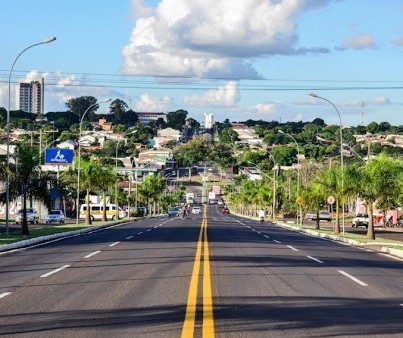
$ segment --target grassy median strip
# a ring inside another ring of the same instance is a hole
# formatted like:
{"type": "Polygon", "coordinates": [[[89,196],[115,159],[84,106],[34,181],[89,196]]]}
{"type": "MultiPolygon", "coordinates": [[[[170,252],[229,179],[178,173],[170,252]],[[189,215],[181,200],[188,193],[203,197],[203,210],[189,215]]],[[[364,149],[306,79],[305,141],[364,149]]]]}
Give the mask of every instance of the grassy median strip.
{"type": "Polygon", "coordinates": [[[5,233],[0,234],[0,245],[10,244],[21,241],[29,239],[41,237],[51,235],[83,229],[88,228],[99,226],[105,224],[105,222],[95,222],[91,225],[87,225],[81,224],[78,225],[74,224],[69,224],[53,226],[49,226],[41,228],[33,229],[29,229],[29,235],[24,236],[20,234],[20,230],[13,230],[9,232],[9,236],[7,238],[5,233]]]}

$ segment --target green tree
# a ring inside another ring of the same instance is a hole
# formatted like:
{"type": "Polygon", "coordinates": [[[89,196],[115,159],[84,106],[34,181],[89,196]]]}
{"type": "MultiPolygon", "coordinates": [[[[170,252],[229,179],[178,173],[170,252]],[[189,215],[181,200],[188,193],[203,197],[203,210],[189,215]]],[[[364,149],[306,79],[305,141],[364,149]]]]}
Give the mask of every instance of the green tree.
{"type": "Polygon", "coordinates": [[[188,114],[188,112],[184,110],[178,110],[174,112],[168,112],[167,117],[167,127],[169,127],[178,130],[182,130],[183,127],[188,114]]]}
{"type": "Polygon", "coordinates": [[[348,167],[346,171],[346,189],[350,194],[355,193],[365,201],[369,216],[370,223],[368,227],[367,239],[375,239],[375,234],[373,220],[373,207],[379,203],[379,207],[386,209],[398,203],[401,198],[403,189],[403,167],[402,162],[386,156],[382,155],[376,158],[371,160],[364,166],[360,166],[356,165],[348,167]]]}
{"type": "Polygon", "coordinates": [[[124,123],[123,118],[125,114],[128,109],[128,106],[124,101],[119,99],[116,99],[112,101],[109,108],[110,110],[110,112],[112,112],[114,116],[115,123],[124,123]]]}
{"type": "MultiPolygon", "coordinates": [[[[12,200],[22,196],[24,214],[23,215],[23,220],[21,224],[21,235],[29,235],[29,230],[26,217],[27,199],[31,201],[34,199],[44,202],[47,207],[50,207],[51,201],[50,194],[47,183],[49,177],[41,172],[39,164],[39,157],[36,149],[23,144],[18,147],[18,150],[15,156],[15,163],[9,163],[9,192],[10,200],[12,200]]],[[[7,166],[2,166],[0,173],[0,179],[5,180],[7,173],[7,166]]],[[[6,193],[5,191],[0,194],[0,201],[5,203],[6,199],[6,193]]]]}
{"type": "Polygon", "coordinates": [[[99,107],[99,105],[98,105],[94,105],[98,100],[95,97],[91,96],[83,96],[76,98],[72,98],[66,101],[66,106],[70,111],[74,113],[78,116],[80,120],[83,115],[88,108],[92,105],[94,106],[88,111],[86,115],[86,119],[91,121],[95,118],[95,113],[99,107]]]}
{"type": "Polygon", "coordinates": [[[343,174],[339,167],[332,167],[325,171],[321,171],[318,176],[315,180],[315,184],[316,183],[322,186],[320,190],[327,196],[331,195],[335,197],[336,222],[334,231],[336,234],[340,233],[340,222],[339,211],[340,213],[339,207],[343,201],[344,194],[343,179],[343,174]]]}
{"type": "Polygon", "coordinates": [[[107,220],[106,209],[106,193],[112,189],[112,188],[116,183],[116,176],[113,167],[109,166],[110,167],[103,167],[99,162],[95,162],[97,163],[97,167],[96,168],[97,172],[96,176],[98,177],[96,188],[96,189],[101,191],[102,195],[103,205],[103,210],[102,221],[106,221],[107,220]]]}

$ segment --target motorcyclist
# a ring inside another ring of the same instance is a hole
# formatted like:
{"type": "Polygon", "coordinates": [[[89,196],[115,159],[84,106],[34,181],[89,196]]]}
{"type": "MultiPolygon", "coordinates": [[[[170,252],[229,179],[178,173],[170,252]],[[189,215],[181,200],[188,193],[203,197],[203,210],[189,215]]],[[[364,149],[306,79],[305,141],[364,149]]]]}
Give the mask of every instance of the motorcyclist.
{"type": "Polygon", "coordinates": [[[258,216],[261,223],[263,223],[265,218],[265,211],[262,209],[260,209],[258,213],[258,216]]]}

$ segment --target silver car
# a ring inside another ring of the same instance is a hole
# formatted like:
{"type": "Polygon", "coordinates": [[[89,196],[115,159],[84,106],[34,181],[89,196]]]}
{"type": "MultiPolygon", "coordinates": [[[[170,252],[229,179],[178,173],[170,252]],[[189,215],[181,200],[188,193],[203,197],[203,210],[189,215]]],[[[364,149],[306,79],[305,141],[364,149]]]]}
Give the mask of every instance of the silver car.
{"type": "Polygon", "coordinates": [[[59,223],[64,223],[64,218],[65,220],[64,214],[62,210],[51,210],[48,214],[46,219],[46,223],[54,223],[52,222],[59,223]]]}
{"type": "MultiPolygon", "coordinates": [[[[35,223],[39,223],[39,217],[37,212],[35,208],[27,208],[26,211],[26,216],[27,222],[35,223]]],[[[22,223],[23,219],[23,209],[20,209],[17,214],[15,219],[15,223],[18,224],[18,223],[22,223]]]]}

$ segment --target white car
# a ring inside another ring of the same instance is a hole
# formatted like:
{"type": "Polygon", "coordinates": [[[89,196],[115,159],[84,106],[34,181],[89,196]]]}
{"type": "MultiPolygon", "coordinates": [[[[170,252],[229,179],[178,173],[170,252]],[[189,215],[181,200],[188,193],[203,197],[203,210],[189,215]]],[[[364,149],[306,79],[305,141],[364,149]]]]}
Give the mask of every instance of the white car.
{"type": "MultiPolygon", "coordinates": [[[[26,216],[27,222],[35,223],[39,223],[39,217],[37,212],[35,208],[27,208],[26,211],[26,216]]],[[[22,209],[20,210],[19,210],[16,216],[15,221],[16,224],[21,223],[22,223],[23,219],[23,209],[22,209]]]]}
{"type": "Polygon", "coordinates": [[[201,208],[198,206],[194,206],[191,211],[192,214],[200,214],[201,212],[201,208]]]}
{"type": "Polygon", "coordinates": [[[59,223],[64,223],[65,218],[62,210],[51,210],[48,214],[46,219],[46,223],[54,223],[52,222],[59,223]]]}

